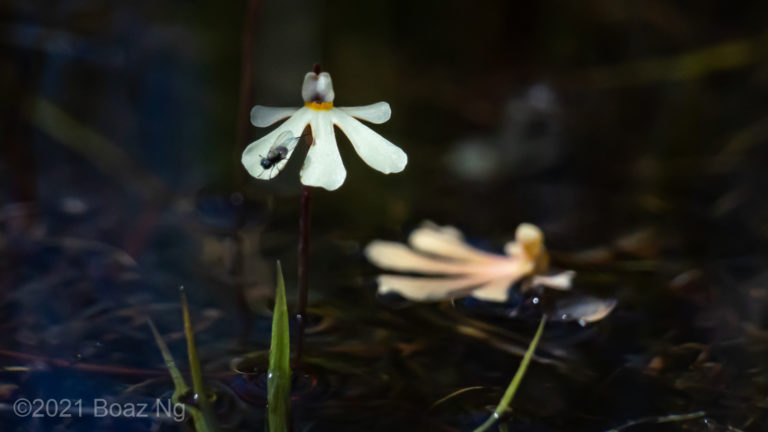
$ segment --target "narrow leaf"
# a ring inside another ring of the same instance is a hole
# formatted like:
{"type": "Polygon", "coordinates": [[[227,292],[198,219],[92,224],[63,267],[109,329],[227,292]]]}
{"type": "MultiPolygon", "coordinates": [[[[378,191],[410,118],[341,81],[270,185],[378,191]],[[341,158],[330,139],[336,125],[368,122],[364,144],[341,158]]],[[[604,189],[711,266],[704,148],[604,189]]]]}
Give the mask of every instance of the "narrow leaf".
{"type": "Polygon", "coordinates": [[[500,402],[493,413],[484,423],[474,430],[474,432],[483,432],[489,429],[501,416],[507,409],[513,398],[527,369],[540,338],[546,321],[546,315],[544,315],[541,320],[536,333],[527,350],[513,378],[505,392],[500,402]]]}
{"type": "Polygon", "coordinates": [[[270,432],[288,432],[290,400],[291,374],[289,362],[290,358],[290,344],[288,315],[285,292],[285,285],[279,260],[277,266],[277,286],[271,336],[270,354],[267,383],[268,393],[268,426],[270,432]]]}
{"type": "Polygon", "coordinates": [[[485,387],[479,386],[472,386],[457,390],[433,403],[430,407],[430,409],[434,408],[439,405],[459,395],[469,391],[482,389],[485,387]]]}
{"type": "Polygon", "coordinates": [[[188,392],[189,388],[185,381],[174,360],[167,345],[159,333],[151,318],[147,317],[148,323],[151,329],[157,344],[165,361],[165,365],[169,372],[173,381],[175,390],[173,394],[173,401],[178,403],[178,398],[188,392]]]}
{"type": "MultiPolygon", "coordinates": [[[[167,345],[159,333],[151,318],[147,317],[147,320],[159,348],[164,359],[166,367],[170,373],[174,386],[174,392],[172,396],[173,403],[183,403],[182,401],[189,393],[189,387],[184,379],[173,358],[167,345]]],[[[192,416],[196,432],[212,432],[218,430],[214,427],[209,427],[201,411],[196,407],[186,404],[187,409],[192,416]]]]}
{"type": "Polygon", "coordinates": [[[212,432],[218,430],[211,405],[208,399],[208,396],[204,386],[202,372],[195,343],[193,327],[191,321],[186,295],[182,288],[180,295],[181,299],[184,327],[187,345],[188,358],[192,377],[194,397],[197,410],[192,410],[196,432],[212,432]]]}

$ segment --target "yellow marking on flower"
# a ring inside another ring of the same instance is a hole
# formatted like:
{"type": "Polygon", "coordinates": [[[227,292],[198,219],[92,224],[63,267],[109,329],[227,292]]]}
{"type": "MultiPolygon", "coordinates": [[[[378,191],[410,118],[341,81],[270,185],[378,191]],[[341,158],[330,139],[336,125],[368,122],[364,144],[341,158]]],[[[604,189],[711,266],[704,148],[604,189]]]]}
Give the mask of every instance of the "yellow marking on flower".
{"type": "Polygon", "coordinates": [[[333,107],[333,103],[332,101],[330,102],[305,102],[305,107],[307,107],[314,110],[319,111],[331,110],[333,107]]]}

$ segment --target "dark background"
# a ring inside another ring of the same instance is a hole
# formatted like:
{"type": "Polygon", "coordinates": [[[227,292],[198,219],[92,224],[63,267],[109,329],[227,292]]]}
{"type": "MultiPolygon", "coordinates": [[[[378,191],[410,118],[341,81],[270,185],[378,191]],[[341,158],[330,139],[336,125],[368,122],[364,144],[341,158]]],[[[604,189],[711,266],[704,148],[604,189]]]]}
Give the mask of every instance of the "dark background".
{"type": "MultiPolygon", "coordinates": [[[[604,430],[634,418],[706,410],[708,422],[670,423],[669,430],[764,430],[766,291],[768,84],[768,2],[563,1],[553,2],[257,1],[4,1],[0,5],[0,303],[0,358],[4,366],[28,365],[32,354],[40,367],[23,374],[0,371],[0,399],[117,395],[146,377],[51,366],[52,358],[162,372],[162,361],[141,314],[150,313],[166,335],[181,329],[176,288],[184,284],[202,327],[198,337],[206,366],[231,401],[218,409],[233,431],[262,427],[263,383],[227,374],[232,359],[267,347],[275,259],[282,259],[289,287],[295,286],[300,183],[297,175],[305,152],[298,152],[274,182],[251,179],[239,163],[241,149],[266,132],[247,123],[251,105],[299,106],[302,76],[317,62],[333,76],[337,107],[388,101],[393,111],[391,121],[373,128],[409,153],[405,172],[386,176],[366,166],[339,133],[339,145],[349,177],[337,192],[312,191],[311,304],[332,326],[307,341],[324,366],[311,372],[317,379],[297,405],[295,421],[300,430],[468,430],[480,423],[514,372],[518,360],[482,342],[469,340],[421,315],[444,317],[441,307],[392,304],[375,296],[374,269],[362,258],[361,247],[374,238],[401,240],[424,219],[457,226],[478,246],[498,251],[524,220],[542,227],[556,265],[579,270],[583,292],[618,298],[620,306],[606,321],[588,329],[554,324],[548,338],[568,348],[581,373],[533,367],[509,424],[514,430],[604,430]],[[432,401],[470,384],[487,386],[483,394],[463,396],[457,410],[429,411],[432,401]],[[423,345],[415,354],[401,355],[401,343],[423,345]],[[666,360],[661,372],[646,369],[656,356],[666,360]]],[[[14,417],[6,408],[0,419],[12,430],[148,429],[148,423],[36,423],[14,417]]],[[[468,305],[472,315],[528,336],[533,323],[500,319],[468,305]]],[[[147,394],[170,392],[170,382],[155,382],[147,394]]],[[[183,340],[174,339],[174,355],[184,358],[183,340]]]]}

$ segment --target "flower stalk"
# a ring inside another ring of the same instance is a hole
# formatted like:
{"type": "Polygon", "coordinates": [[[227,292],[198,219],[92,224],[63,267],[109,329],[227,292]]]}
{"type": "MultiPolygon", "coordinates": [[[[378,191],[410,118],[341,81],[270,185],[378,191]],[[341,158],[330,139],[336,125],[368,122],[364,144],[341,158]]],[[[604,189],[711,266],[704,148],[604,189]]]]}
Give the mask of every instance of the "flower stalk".
{"type": "Polygon", "coordinates": [[[408,157],[404,151],[363,124],[360,120],[379,125],[389,120],[391,113],[390,104],[383,102],[354,107],[338,107],[334,105],[335,94],[330,74],[321,71],[320,66],[316,64],[311,72],[305,74],[301,90],[303,106],[291,108],[280,108],[257,105],[251,109],[251,123],[257,127],[267,127],[284,120],[280,125],[264,136],[248,145],[242,154],[241,161],[246,170],[256,179],[269,180],[275,177],[286,165],[301,139],[306,128],[310,128],[312,137],[300,174],[302,186],[301,209],[299,228],[298,299],[297,319],[298,323],[296,360],[301,361],[307,316],[309,256],[309,241],[311,210],[310,187],[321,187],[330,191],[338,189],[344,182],[347,174],[337,146],[335,128],[341,130],[347,137],[358,155],[371,167],[385,174],[402,172],[407,165],[408,157]]]}
{"type": "Polygon", "coordinates": [[[301,209],[299,225],[299,243],[298,250],[299,254],[298,273],[298,290],[297,327],[296,362],[300,362],[303,354],[304,336],[307,318],[306,311],[308,296],[309,245],[310,237],[311,209],[311,202],[310,187],[306,186],[302,186],[301,201],[301,209]]]}

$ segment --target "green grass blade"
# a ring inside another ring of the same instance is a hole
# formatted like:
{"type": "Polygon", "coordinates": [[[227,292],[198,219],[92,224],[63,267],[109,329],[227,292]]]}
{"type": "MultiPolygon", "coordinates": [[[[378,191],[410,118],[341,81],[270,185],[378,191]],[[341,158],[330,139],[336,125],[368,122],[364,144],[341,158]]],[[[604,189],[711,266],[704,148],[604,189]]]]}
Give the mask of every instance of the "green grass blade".
{"type": "Polygon", "coordinates": [[[191,321],[186,295],[182,287],[181,298],[184,326],[184,330],[186,338],[189,364],[191,373],[196,404],[196,409],[191,410],[193,417],[196,432],[212,432],[218,430],[210,403],[204,385],[202,373],[194,338],[194,333],[191,321]]]}
{"type": "Polygon", "coordinates": [[[147,317],[147,320],[163,358],[165,362],[165,365],[169,372],[173,381],[175,390],[173,396],[174,402],[178,402],[178,398],[188,392],[189,388],[185,381],[174,360],[167,345],[159,333],[151,318],[147,317]]]}
{"type": "Polygon", "coordinates": [[[453,392],[450,394],[438,400],[431,405],[430,409],[434,408],[439,405],[459,395],[469,391],[483,389],[483,386],[471,386],[469,387],[463,388],[453,392]]]}
{"type": "Polygon", "coordinates": [[[545,314],[542,318],[536,333],[527,350],[513,378],[505,392],[500,402],[493,413],[484,423],[474,430],[474,432],[483,432],[489,429],[501,416],[507,409],[513,398],[527,369],[540,338],[547,318],[545,314]]]}
{"type": "Polygon", "coordinates": [[[284,281],[281,267],[278,260],[277,267],[277,286],[272,327],[267,385],[268,389],[268,427],[270,432],[288,432],[291,382],[290,357],[290,347],[289,324],[284,281]]]}

